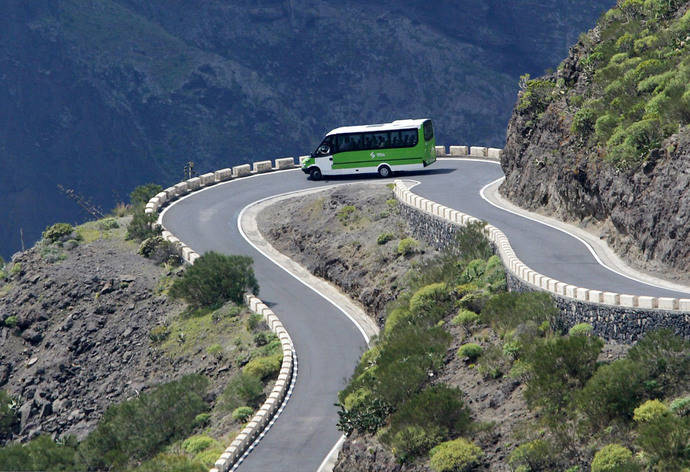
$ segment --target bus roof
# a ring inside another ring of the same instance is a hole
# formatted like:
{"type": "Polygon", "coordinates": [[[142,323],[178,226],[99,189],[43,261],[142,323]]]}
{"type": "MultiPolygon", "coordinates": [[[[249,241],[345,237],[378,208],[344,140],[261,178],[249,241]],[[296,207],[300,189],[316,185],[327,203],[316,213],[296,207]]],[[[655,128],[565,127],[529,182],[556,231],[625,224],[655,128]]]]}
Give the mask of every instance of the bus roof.
{"type": "Polygon", "coordinates": [[[381,131],[404,129],[414,128],[418,128],[428,119],[409,119],[405,120],[398,120],[388,123],[340,127],[329,131],[326,136],[337,134],[349,133],[381,131]]]}

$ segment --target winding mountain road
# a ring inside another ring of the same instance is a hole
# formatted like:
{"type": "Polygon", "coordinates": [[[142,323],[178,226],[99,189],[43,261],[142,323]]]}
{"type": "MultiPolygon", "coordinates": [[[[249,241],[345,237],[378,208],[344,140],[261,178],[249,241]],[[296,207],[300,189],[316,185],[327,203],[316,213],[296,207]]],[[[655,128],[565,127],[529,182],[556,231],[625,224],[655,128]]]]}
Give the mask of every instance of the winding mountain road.
{"type": "MultiPolygon", "coordinates": [[[[192,194],[172,204],[162,215],[162,222],[166,228],[200,254],[211,250],[235,254],[245,254],[254,257],[254,269],[261,288],[260,296],[279,317],[292,337],[299,361],[299,373],[292,397],[278,420],[255,449],[239,467],[239,471],[315,471],[341,435],[336,429],[337,415],[335,405],[338,391],[344,386],[366,346],[363,335],[340,310],[281,269],[246,242],[238,228],[237,220],[243,208],[254,202],[274,195],[328,185],[366,181],[360,176],[330,179],[322,182],[310,182],[300,170],[289,170],[229,181],[192,194]]],[[[607,291],[668,297],[688,297],[685,293],[655,287],[617,274],[598,264],[586,246],[576,239],[560,231],[494,207],[480,196],[482,187],[504,175],[496,162],[465,159],[439,160],[428,171],[396,177],[420,181],[413,191],[417,194],[487,221],[502,230],[508,237],[518,257],[526,264],[542,274],[574,285],[607,291]]]]}

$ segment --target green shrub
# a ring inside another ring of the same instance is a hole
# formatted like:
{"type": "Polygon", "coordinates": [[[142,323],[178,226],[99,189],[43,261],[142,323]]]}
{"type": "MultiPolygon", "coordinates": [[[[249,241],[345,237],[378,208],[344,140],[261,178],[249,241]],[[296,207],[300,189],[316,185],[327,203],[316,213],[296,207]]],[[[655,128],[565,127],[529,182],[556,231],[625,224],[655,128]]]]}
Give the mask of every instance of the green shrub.
{"type": "Polygon", "coordinates": [[[449,441],[440,444],[430,451],[430,466],[436,472],[468,472],[480,463],[483,456],[483,451],[477,446],[462,438],[449,441]]]}
{"type": "Polygon", "coordinates": [[[195,460],[191,459],[185,455],[180,454],[160,453],[153,458],[145,462],[136,468],[136,472],[158,472],[162,471],[169,472],[206,472],[208,468],[195,460]]]}
{"type": "Polygon", "coordinates": [[[17,401],[4,390],[0,390],[0,439],[11,437],[11,434],[19,424],[18,407],[17,401]]]}
{"type": "Polygon", "coordinates": [[[529,406],[540,409],[547,420],[553,423],[561,423],[562,417],[569,405],[573,392],[583,387],[594,373],[597,366],[597,358],[603,346],[603,342],[599,338],[583,336],[572,336],[568,337],[558,337],[541,342],[536,348],[527,353],[527,361],[532,365],[532,373],[528,381],[524,396],[529,406]]]}
{"type": "Polygon", "coordinates": [[[223,350],[222,346],[218,343],[214,343],[206,348],[206,352],[210,355],[218,358],[222,358],[223,350]]]}
{"type": "Polygon", "coordinates": [[[17,324],[18,320],[16,315],[11,315],[6,318],[3,324],[9,328],[15,328],[17,324]]]}
{"type": "Polygon", "coordinates": [[[465,309],[461,308],[456,316],[452,319],[451,323],[455,325],[460,325],[466,328],[475,324],[479,319],[479,315],[472,311],[465,309]]]}
{"type": "Polygon", "coordinates": [[[478,344],[474,343],[466,343],[461,346],[458,350],[458,356],[464,358],[468,358],[470,362],[474,362],[482,355],[483,349],[478,344]]]}
{"type": "Polygon", "coordinates": [[[249,407],[245,406],[241,406],[232,411],[232,417],[233,419],[242,423],[246,422],[253,414],[253,409],[249,407]]]}
{"type": "Polygon", "coordinates": [[[243,296],[246,291],[257,294],[259,289],[252,267],[252,259],[246,256],[226,255],[214,252],[208,252],[198,258],[192,266],[186,269],[182,277],[174,282],[169,292],[172,297],[185,299],[189,303],[196,306],[210,307],[219,306],[229,300],[239,304],[243,303],[243,296]]]}
{"type": "Polygon", "coordinates": [[[157,184],[150,183],[138,186],[130,193],[130,202],[132,206],[137,207],[144,208],[148,201],[163,190],[161,186],[157,184]]]}
{"type": "Polygon", "coordinates": [[[605,426],[616,420],[628,421],[632,419],[633,410],[645,395],[645,376],[639,365],[628,359],[620,359],[608,365],[601,366],[587,383],[583,389],[575,394],[575,399],[578,407],[590,424],[595,427],[600,428],[605,426]]]}
{"type": "Polygon", "coordinates": [[[42,235],[43,239],[50,243],[54,243],[59,241],[70,236],[74,232],[74,228],[71,224],[65,223],[56,223],[49,227],[44,230],[42,235]]]}
{"type": "Polygon", "coordinates": [[[550,80],[535,79],[531,81],[528,73],[520,77],[521,91],[516,109],[521,112],[528,111],[537,114],[544,112],[549,104],[553,100],[555,89],[555,83],[550,80]]]}
{"type": "Polygon", "coordinates": [[[181,261],[181,260],[177,246],[166,240],[161,236],[154,236],[146,239],[139,245],[138,253],[143,256],[151,259],[158,264],[166,263],[178,265],[181,261]]]}
{"type": "MultiPolygon", "coordinates": [[[[653,382],[655,388],[649,395],[663,397],[675,394],[679,386],[678,379],[685,379],[687,374],[690,370],[690,341],[682,339],[666,328],[648,333],[629,350],[627,357],[639,365],[646,378],[653,382]]],[[[648,383],[648,387],[653,385],[648,383]]]]}
{"type": "Polygon", "coordinates": [[[604,143],[609,139],[618,125],[618,120],[616,117],[609,114],[604,114],[597,119],[595,123],[595,133],[599,142],[604,143]]]}
{"type": "Polygon", "coordinates": [[[425,454],[436,444],[442,439],[436,428],[429,430],[416,425],[410,425],[397,430],[393,436],[389,441],[394,455],[402,462],[410,461],[425,454]]]}
{"type": "Polygon", "coordinates": [[[672,401],[670,405],[670,409],[676,414],[680,416],[686,416],[690,415],[690,395],[685,397],[676,399],[672,401]]]}
{"type": "Polygon", "coordinates": [[[496,379],[501,377],[509,370],[510,364],[510,360],[504,355],[501,347],[496,345],[490,345],[482,354],[477,365],[477,369],[480,374],[486,378],[491,378],[496,379]]]}
{"type": "Polygon", "coordinates": [[[252,360],[243,367],[243,373],[252,376],[262,379],[262,380],[276,376],[280,370],[283,357],[282,352],[271,356],[261,357],[252,360]]]}
{"type": "Polygon", "coordinates": [[[97,225],[100,230],[106,231],[119,228],[119,224],[115,218],[109,217],[99,220],[97,225]]]}
{"type": "Polygon", "coordinates": [[[491,297],[481,311],[481,319],[500,331],[505,331],[514,329],[519,325],[529,321],[539,324],[545,321],[552,321],[556,319],[558,311],[549,295],[541,292],[516,293],[512,292],[498,294],[491,297]]]}
{"type": "Polygon", "coordinates": [[[463,403],[461,390],[443,385],[434,385],[426,388],[409,399],[391,417],[389,430],[380,438],[385,442],[390,443],[399,459],[405,460],[425,454],[433,445],[452,436],[463,433],[468,429],[470,422],[469,412],[463,403]]]}
{"type": "Polygon", "coordinates": [[[150,329],[149,336],[150,340],[154,343],[161,343],[167,339],[170,334],[170,330],[169,326],[165,325],[157,325],[150,329]]]}
{"type": "Polygon", "coordinates": [[[422,324],[435,324],[445,316],[452,309],[452,302],[450,290],[444,283],[436,283],[422,287],[415,292],[410,299],[409,304],[409,310],[416,320],[422,321],[422,324]]]}
{"type": "Polygon", "coordinates": [[[11,471],[68,471],[77,470],[76,453],[77,440],[72,437],[58,443],[53,440],[47,435],[41,435],[25,444],[11,443],[0,449],[0,470],[11,471]]]}
{"type": "Polygon", "coordinates": [[[407,307],[398,307],[391,311],[386,319],[384,331],[384,334],[389,335],[398,327],[404,324],[410,324],[414,321],[414,317],[407,307]]]}
{"type": "Polygon", "coordinates": [[[398,255],[407,256],[414,254],[417,250],[419,243],[414,239],[410,237],[401,240],[398,245],[397,250],[398,255]]]}
{"type": "Polygon", "coordinates": [[[222,446],[216,446],[218,447],[210,448],[201,452],[194,456],[193,461],[196,463],[200,463],[204,466],[206,470],[213,468],[215,463],[218,459],[225,451],[222,446]]]}
{"type": "Polygon", "coordinates": [[[508,459],[508,463],[515,471],[521,467],[526,467],[528,471],[550,470],[554,470],[556,463],[553,458],[553,452],[549,443],[544,440],[538,439],[520,445],[511,452],[508,459]]]}
{"type": "Polygon", "coordinates": [[[569,329],[568,335],[572,336],[585,335],[590,336],[593,332],[593,326],[588,323],[578,323],[569,329]]]}
{"type": "MultiPolygon", "coordinates": [[[[375,433],[386,424],[386,420],[393,410],[389,403],[372,395],[362,395],[357,401],[351,400],[351,407],[347,408],[343,403],[339,404],[337,429],[341,431],[348,437],[355,430],[361,433],[375,433]]],[[[350,398],[349,394],[346,398],[350,398]]]]}
{"type": "Polygon", "coordinates": [[[160,227],[157,223],[157,216],[154,212],[148,214],[144,212],[143,207],[134,211],[132,219],[127,227],[126,239],[131,240],[143,241],[143,240],[160,235],[162,231],[160,227]]]}
{"type": "Polygon", "coordinates": [[[123,467],[130,463],[144,460],[152,457],[170,442],[187,436],[194,426],[194,420],[197,415],[208,409],[208,405],[204,400],[209,380],[199,375],[187,375],[178,380],[159,386],[150,392],[140,394],[137,398],[111,406],[107,409],[97,426],[79,446],[80,458],[90,470],[100,470],[123,467]]]}
{"type": "Polygon", "coordinates": [[[345,226],[349,223],[355,221],[356,208],[351,205],[346,205],[339,210],[336,215],[339,221],[345,226]]]}
{"type": "Polygon", "coordinates": [[[638,469],[633,458],[631,451],[623,446],[616,444],[611,444],[606,446],[596,453],[592,462],[591,467],[591,472],[632,472],[638,469]]]}
{"type": "Polygon", "coordinates": [[[377,240],[377,244],[379,245],[383,245],[392,240],[395,239],[395,235],[391,233],[383,233],[378,236],[377,240]]]}
{"type": "Polygon", "coordinates": [[[211,413],[200,413],[194,418],[194,422],[193,423],[195,427],[201,427],[206,426],[209,422],[211,417],[211,413]]]}
{"type": "Polygon", "coordinates": [[[218,446],[219,442],[212,438],[208,436],[204,435],[196,435],[185,439],[182,443],[182,449],[190,454],[194,455],[213,446],[218,446]]]}
{"type": "Polygon", "coordinates": [[[575,113],[571,127],[572,132],[581,136],[587,136],[593,131],[597,117],[595,112],[590,108],[586,107],[580,109],[575,113]]]}
{"type": "Polygon", "coordinates": [[[265,345],[268,344],[269,340],[271,340],[271,335],[272,333],[261,331],[263,332],[256,333],[254,334],[253,339],[254,342],[257,347],[260,347],[265,345]]]}
{"type": "Polygon", "coordinates": [[[649,400],[635,409],[634,418],[637,424],[637,443],[654,466],[653,470],[668,471],[675,471],[690,466],[690,422],[686,418],[682,418],[673,413],[668,407],[658,400],[649,400]]]}
{"type": "Polygon", "coordinates": [[[252,332],[261,329],[263,329],[264,325],[264,320],[262,315],[254,313],[249,315],[246,321],[246,326],[248,331],[252,332]]]}
{"type": "Polygon", "coordinates": [[[231,379],[222,394],[220,402],[223,409],[227,411],[231,411],[241,406],[248,405],[254,407],[258,407],[263,398],[263,384],[260,378],[256,376],[240,372],[231,379]]]}

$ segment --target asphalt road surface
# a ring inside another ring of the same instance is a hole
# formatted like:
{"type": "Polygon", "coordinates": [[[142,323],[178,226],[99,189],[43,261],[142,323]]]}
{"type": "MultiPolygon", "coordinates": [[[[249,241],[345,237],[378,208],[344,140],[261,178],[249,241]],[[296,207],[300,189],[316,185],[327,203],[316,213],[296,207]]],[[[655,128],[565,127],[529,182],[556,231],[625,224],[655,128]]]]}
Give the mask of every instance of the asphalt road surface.
{"type": "MultiPolygon", "coordinates": [[[[283,193],[331,184],[361,182],[376,178],[359,176],[330,178],[321,182],[312,182],[298,169],[230,181],[193,194],[173,204],[163,215],[163,225],[199,254],[212,250],[225,253],[250,255],[254,258],[254,268],[260,287],[260,297],[279,317],[292,337],[297,354],[299,371],[292,397],[276,423],[237,470],[244,471],[315,471],[341,435],[336,429],[337,411],[334,405],[338,391],[344,387],[366,345],[361,333],[342,312],[271,262],[245,241],[237,227],[238,214],[246,206],[260,199],[283,193]]],[[[394,176],[421,182],[412,192],[485,220],[501,229],[509,239],[518,257],[534,270],[558,280],[587,288],[640,295],[682,297],[686,294],[658,288],[620,276],[599,265],[582,243],[564,233],[494,207],[480,197],[480,189],[503,175],[499,165],[490,161],[441,160],[425,171],[394,176]]]]}

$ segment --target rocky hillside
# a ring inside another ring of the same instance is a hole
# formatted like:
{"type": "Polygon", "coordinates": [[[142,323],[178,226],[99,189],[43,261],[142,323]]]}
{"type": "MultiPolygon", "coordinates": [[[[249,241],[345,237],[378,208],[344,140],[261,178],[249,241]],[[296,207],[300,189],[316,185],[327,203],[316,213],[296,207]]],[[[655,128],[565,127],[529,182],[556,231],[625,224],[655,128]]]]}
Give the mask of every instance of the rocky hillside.
{"type": "MultiPolygon", "coordinates": [[[[203,433],[225,442],[242,427],[244,419],[232,415],[238,401],[230,385],[237,381],[240,368],[281,345],[264,324],[242,308],[229,302],[219,307],[191,309],[167,296],[168,289],[180,274],[180,267],[158,264],[137,254],[138,243],[125,240],[127,217],[116,222],[113,218],[84,224],[54,243],[42,239],[34,248],[17,255],[0,272],[0,395],[10,395],[10,411],[3,402],[1,415],[11,412],[16,421],[0,415],[0,464],[8,452],[3,448],[47,434],[57,440],[72,435],[81,441],[95,429],[107,408],[188,374],[199,374],[210,381],[204,398],[210,405],[203,424],[203,433]]],[[[256,380],[248,412],[262,402],[272,383],[272,376],[256,380]]],[[[213,450],[202,462],[212,464],[221,452],[213,450]]],[[[195,426],[184,425],[190,432],[195,426]]],[[[146,450],[152,456],[157,450],[146,450]]]]}
{"type": "Polygon", "coordinates": [[[602,17],[595,28],[582,36],[555,73],[533,80],[523,79],[519,99],[510,121],[502,166],[507,178],[500,191],[519,205],[590,227],[634,265],[654,269],[667,276],[687,277],[687,269],[690,265],[690,249],[687,243],[690,232],[690,94],[690,1],[625,1],[602,17]]]}
{"type": "Polygon", "coordinates": [[[345,123],[374,122],[410,116],[430,116],[435,119],[438,143],[481,143],[500,147],[520,73],[539,73],[557,63],[573,40],[614,0],[498,2],[433,2],[388,0],[380,2],[317,0],[208,1],[202,2],[119,0],[60,0],[55,2],[10,0],[4,4],[0,25],[0,184],[0,254],[6,259],[20,247],[20,227],[28,248],[39,238],[41,229],[55,221],[75,221],[85,217],[76,206],[58,192],[57,184],[74,189],[108,210],[134,186],[151,180],[165,185],[180,180],[185,162],[192,160],[201,172],[246,161],[307,153],[326,130],[345,123]]]}

